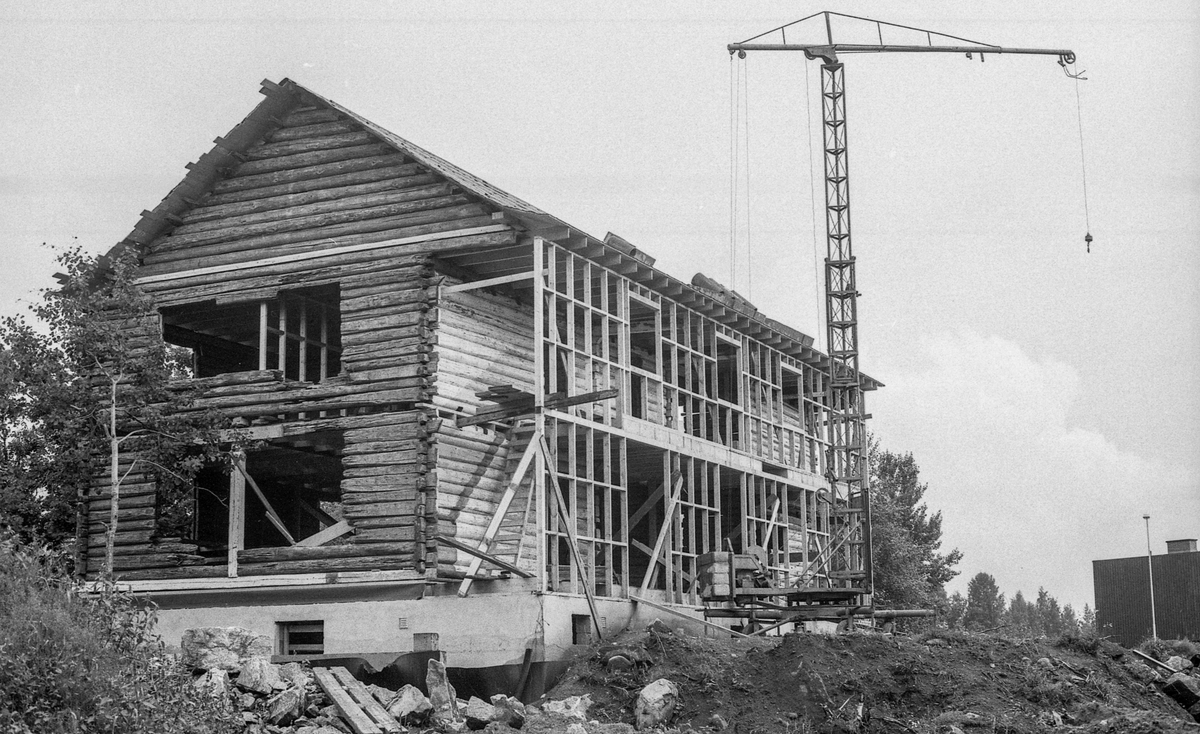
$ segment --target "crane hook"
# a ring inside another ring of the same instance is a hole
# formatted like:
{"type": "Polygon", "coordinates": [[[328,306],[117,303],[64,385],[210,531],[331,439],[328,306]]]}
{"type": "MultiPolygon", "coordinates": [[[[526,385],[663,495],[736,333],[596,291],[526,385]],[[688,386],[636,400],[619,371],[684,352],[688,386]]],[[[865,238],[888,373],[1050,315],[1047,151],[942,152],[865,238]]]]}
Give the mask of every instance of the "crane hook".
{"type": "Polygon", "coordinates": [[[1059,57],[1058,63],[1063,69],[1067,77],[1079,80],[1087,80],[1087,77],[1083,76],[1086,73],[1086,69],[1076,74],[1073,74],[1068,70],[1067,65],[1076,62],[1073,55],[1069,57],[1063,56],[1059,57]]]}
{"type": "Polygon", "coordinates": [[[1084,240],[1087,249],[1087,253],[1090,253],[1090,246],[1093,240],[1092,236],[1089,232],[1085,234],[1084,240]]]}

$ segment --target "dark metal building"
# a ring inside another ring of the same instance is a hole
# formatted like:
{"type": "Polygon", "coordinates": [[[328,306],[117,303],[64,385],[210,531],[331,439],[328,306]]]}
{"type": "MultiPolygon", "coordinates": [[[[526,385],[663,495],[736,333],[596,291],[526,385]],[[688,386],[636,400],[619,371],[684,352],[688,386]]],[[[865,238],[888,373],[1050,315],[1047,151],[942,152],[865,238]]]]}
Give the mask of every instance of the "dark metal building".
{"type": "Polygon", "coordinates": [[[1158,637],[1166,639],[1187,638],[1200,641],[1200,558],[1195,539],[1168,541],[1168,554],[1153,556],[1149,565],[1146,556],[1093,561],[1094,586],[1098,635],[1106,636],[1127,647],[1134,646],[1152,635],[1149,566],[1153,568],[1154,606],[1158,637]]]}

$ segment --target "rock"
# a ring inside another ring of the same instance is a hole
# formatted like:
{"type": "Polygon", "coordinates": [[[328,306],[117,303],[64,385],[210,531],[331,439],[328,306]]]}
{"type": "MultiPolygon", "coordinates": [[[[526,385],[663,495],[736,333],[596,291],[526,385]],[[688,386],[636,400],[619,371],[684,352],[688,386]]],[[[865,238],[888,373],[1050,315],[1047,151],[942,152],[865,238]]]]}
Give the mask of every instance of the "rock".
{"type": "Polygon", "coordinates": [[[933,638],[926,640],[925,645],[933,647],[938,647],[947,646],[948,644],[946,640],[939,638],[933,638]]]}
{"type": "Polygon", "coordinates": [[[1198,703],[1188,708],[1188,712],[1192,715],[1195,721],[1200,722],[1200,703],[1198,703]]]}
{"type": "Polygon", "coordinates": [[[305,695],[303,689],[293,687],[285,690],[268,700],[267,707],[266,720],[272,724],[287,725],[299,718],[305,706],[305,695]]]}
{"type": "Polygon", "coordinates": [[[1176,671],[1180,672],[1190,670],[1193,666],[1191,661],[1181,656],[1177,655],[1169,658],[1166,662],[1166,664],[1176,671]]]}
{"type": "Polygon", "coordinates": [[[674,633],[670,627],[660,619],[656,618],[651,623],[647,625],[647,630],[662,634],[669,635],[674,633]]]}
{"type": "Polygon", "coordinates": [[[565,734],[588,734],[586,728],[581,723],[575,722],[566,727],[565,734]]]}
{"type": "Polygon", "coordinates": [[[370,692],[375,700],[382,706],[386,708],[396,696],[396,692],[384,687],[373,684],[366,684],[364,687],[370,692]]]}
{"type": "Polygon", "coordinates": [[[462,721],[458,708],[457,696],[453,687],[449,684],[444,663],[435,659],[429,659],[427,669],[426,682],[429,693],[428,697],[435,717],[445,722],[462,721]]]}
{"type": "Polygon", "coordinates": [[[253,693],[241,693],[237,700],[238,709],[247,710],[253,709],[257,705],[258,699],[253,693]]]}
{"type": "Polygon", "coordinates": [[[266,658],[258,657],[245,660],[241,666],[241,671],[237,677],[236,684],[240,689],[265,695],[269,694],[274,690],[281,690],[287,687],[279,674],[279,666],[272,664],[266,658]]]}
{"type": "Polygon", "coordinates": [[[723,731],[728,728],[728,723],[723,717],[716,713],[714,713],[709,720],[709,726],[717,731],[723,731]]]}
{"type": "Polygon", "coordinates": [[[1200,702],[1200,681],[1182,672],[1171,675],[1162,689],[1165,693],[1185,708],[1189,708],[1200,702]]]}
{"type": "Polygon", "coordinates": [[[661,678],[649,684],[639,693],[635,707],[635,725],[638,730],[646,730],[669,723],[679,702],[679,689],[672,681],[661,678]]]}
{"type": "Polygon", "coordinates": [[[526,719],[526,709],[519,699],[501,694],[491,696],[491,703],[496,712],[495,721],[505,724],[515,729],[521,729],[526,719]]]}
{"type": "Polygon", "coordinates": [[[228,671],[237,671],[245,660],[257,657],[269,657],[273,652],[273,645],[271,639],[238,627],[205,627],[186,630],[181,639],[181,660],[182,664],[193,669],[220,669],[228,671]]]}
{"type": "Polygon", "coordinates": [[[321,725],[305,734],[343,734],[341,730],[333,727],[321,725]]]}
{"type": "Polygon", "coordinates": [[[414,686],[406,684],[396,693],[389,703],[385,704],[387,711],[396,719],[402,721],[407,720],[415,723],[424,721],[433,709],[431,702],[420,690],[414,686]]]}
{"type": "Polygon", "coordinates": [[[476,697],[471,697],[466,706],[460,710],[470,730],[482,730],[490,723],[496,719],[496,710],[494,706],[476,697]]]}
{"type": "Polygon", "coordinates": [[[300,688],[304,688],[309,683],[311,679],[310,675],[300,663],[291,662],[279,666],[279,677],[290,685],[300,688]]]}
{"type": "Polygon", "coordinates": [[[611,673],[624,672],[633,668],[635,664],[628,658],[620,654],[611,656],[607,661],[606,668],[611,673]]]}
{"type": "Polygon", "coordinates": [[[227,698],[230,694],[230,682],[228,672],[222,669],[215,669],[207,671],[196,679],[193,684],[197,689],[206,692],[211,696],[215,698],[227,698]]]}
{"type": "Polygon", "coordinates": [[[557,701],[547,701],[541,709],[546,713],[558,714],[583,720],[587,719],[587,711],[593,703],[589,693],[582,696],[573,696],[557,701]]]}

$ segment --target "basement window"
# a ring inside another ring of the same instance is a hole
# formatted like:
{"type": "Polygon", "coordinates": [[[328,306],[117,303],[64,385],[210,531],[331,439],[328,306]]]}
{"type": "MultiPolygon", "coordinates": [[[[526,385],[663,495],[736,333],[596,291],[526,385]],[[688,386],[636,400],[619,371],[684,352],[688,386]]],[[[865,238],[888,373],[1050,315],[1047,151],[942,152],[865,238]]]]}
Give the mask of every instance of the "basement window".
{"type": "Polygon", "coordinates": [[[278,292],[270,299],[230,301],[218,300],[161,309],[163,339],[170,344],[191,350],[193,376],[206,377],[229,373],[270,369],[279,370],[286,379],[316,383],[338,374],[341,368],[340,297],[338,285],[331,285],[278,292]]]}
{"type": "Polygon", "coordinates": [[[324,634],[323,621],[297,621],[293,622],[281,622],[277,624],[277,632],[278,650],[281,655],[319,655],[324,654],[324,634]]]}

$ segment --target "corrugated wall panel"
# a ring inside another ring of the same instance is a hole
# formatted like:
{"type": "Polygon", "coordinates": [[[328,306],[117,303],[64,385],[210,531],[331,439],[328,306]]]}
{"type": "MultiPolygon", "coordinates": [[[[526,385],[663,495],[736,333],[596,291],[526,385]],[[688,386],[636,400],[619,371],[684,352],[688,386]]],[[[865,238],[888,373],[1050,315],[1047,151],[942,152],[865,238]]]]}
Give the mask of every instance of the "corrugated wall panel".
{"type": "MultiPolygon", "coordinates": [[[[1115,641],[1129,648],[1151,636],[1149,581],[1147,558],[1139,557],[1093,561],[1093,568],[1098,634],[1110,636],[1115,641]]],[[[1155,610],[1159,637],[1169,639],[1184,637],[1200,641],[1200,552],[1157,555],[1153,557],[1155,610]]]]}

